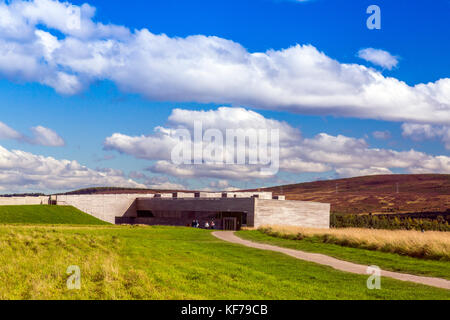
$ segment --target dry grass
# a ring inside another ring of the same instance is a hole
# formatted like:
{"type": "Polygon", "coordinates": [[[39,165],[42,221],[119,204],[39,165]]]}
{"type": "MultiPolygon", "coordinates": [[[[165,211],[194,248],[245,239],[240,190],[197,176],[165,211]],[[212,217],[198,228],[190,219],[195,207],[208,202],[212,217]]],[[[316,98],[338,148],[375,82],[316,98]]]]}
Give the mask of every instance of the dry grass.
{"type": "Polygon", "coordinates": [[[326,243],[332,243],[350,247],[362,248],[372,250],[395,253],[413,257],[437,260],[446,260],[450,261],[450,232],[423,232],[416,231],[359,229],[355,228],[335,229],[326,230],[322,229],[315,229],[287,226],[266,226],[258,229],[267,234],[283,238],[296,239],[301,240],[305,238],[314,238],[326,243]]]}

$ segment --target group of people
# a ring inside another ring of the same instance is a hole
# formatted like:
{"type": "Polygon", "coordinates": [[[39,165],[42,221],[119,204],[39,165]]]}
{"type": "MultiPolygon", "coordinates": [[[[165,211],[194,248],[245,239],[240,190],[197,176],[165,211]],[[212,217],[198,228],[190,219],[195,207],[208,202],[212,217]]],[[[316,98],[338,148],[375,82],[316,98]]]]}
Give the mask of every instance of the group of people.
{"type": "MultiPolygon", "coordinates": [[[[210,221],[206,221],[204,224],[204,229],[215,229],[216,226],[214,220],[210,221]]],[[[193,220],[191,226],[194,228],[200,228],[200,224],[198,220],[193,220]]]]}

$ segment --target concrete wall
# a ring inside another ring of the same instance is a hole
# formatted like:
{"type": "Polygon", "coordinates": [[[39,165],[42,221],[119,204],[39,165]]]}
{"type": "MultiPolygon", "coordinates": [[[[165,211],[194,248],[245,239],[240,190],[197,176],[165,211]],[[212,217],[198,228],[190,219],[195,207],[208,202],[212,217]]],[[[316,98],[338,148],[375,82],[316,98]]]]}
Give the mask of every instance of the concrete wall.
{"type": "Polygon", "coordinates": [[[197,192],[195,197],[198,198],[222,198],[222,193],[220,192],[214,192],[216,193],[208,192],[197,192]]]}
{"type": "Polygon", "coordinates": [[[226,192],[222,195],[228,198],[250,198],[255,196],[261,199],[272,199],[273,195],[273,193],[271,192],[226,192]]]}
{"type": "Polygon", "coordinates": [[[330,213],[331,205],[322,203],[298,201],[289,201],[269,200],[255,199],[255,222],[254,226],[257,227],[264,225],[286,225],[306,227],[317,228],[330,228],[330,213]]]}
{"type": "Polygon", "coordinates": [[[41,196],[37,197],[0,197],[0,206],[17,205],[38,205],[42,204],[47,205],[49,201],[49,197],[47,196],[41,196]]]}
{"type": "MultiPolygon", "coordinates": [[[[135,203],[136,198],[153,198],[154,194],[107,194],[101,195],[61,195],[57,196],[57,205],[68,205],[73,206],[84,212],[85,212],[101,220],[114,224],[116,217],[120,217],[125,215],[129,212],[136,212],[135,203]]],[[[56,195],[51,198],[55,199],[56,195]]]]}

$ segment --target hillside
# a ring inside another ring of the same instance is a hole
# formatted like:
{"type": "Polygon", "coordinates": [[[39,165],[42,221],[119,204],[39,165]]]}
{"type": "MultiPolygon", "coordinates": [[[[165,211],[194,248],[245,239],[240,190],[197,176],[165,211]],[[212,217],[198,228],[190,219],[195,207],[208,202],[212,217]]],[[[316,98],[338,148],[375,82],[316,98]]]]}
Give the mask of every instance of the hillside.
{"type": "Polygon", "coordinates": [[[450,175],[432,174],[428,175],[388,175],[370,176],[336,180],[321,181],[267,188],[262,191],[272,191],[276,195],[285,194],[288,200],[318,201],[332,203],[332,212],[337,213],[403,213],[426,212],[444,212],[450,208],[450,175]]]}
{"type": "Polygon", "coordinates": [[[70,206],[57,206],[35,205],[30,206],[0,206],[0,224],[44,224],[61,225],[65,224],[72,225],[104,225],[109,224],[70,206]]]}
{"type": "MultiPolygon", "coordinates": [[[[293,200],[314,201],[332,203],[332,213],[358,214],[363,213],[406,213],[429,212],[444,212],[450,209],[450,175],[436,174],[425,174],[421,175],[383,175],[321,181],[273,187],[259,190],[264,191],[271,191],[276,195],[286,195],[287,200],[293,200]]],[[[105,188],[91,188],[74,191],[66,194],[112,194],[135,193],[167,193],[176,192],[181,190],[161,190],[114,188],[107,187],[105,188]]]]}

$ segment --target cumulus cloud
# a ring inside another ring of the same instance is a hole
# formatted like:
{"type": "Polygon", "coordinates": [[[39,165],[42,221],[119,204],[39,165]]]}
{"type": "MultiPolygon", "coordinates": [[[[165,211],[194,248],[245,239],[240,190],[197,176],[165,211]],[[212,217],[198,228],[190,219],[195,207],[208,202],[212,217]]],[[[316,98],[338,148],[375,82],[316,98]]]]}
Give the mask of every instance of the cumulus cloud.
{"type": "MultiPolygon", "coordinates": [[[[326,114],[409,122],[450,123],[450,79],[446,78],[430,83],[411,86],[395,78],[383,76],[380,72],[362,65],[340,63],[311,45],[295,45],[286,49],[261,52],[250,52],[238,43],[217,37],[198,35],[181,38],[154,34],[146,29],[131,31],[124,27],[94,22],[95,9],[87,4],[80,7],[52,0],[39,0],[27,1],[17,0],[0,4],[0,76],[15,81],[37,82],[51,87],[63,94],[74,94],[83,90],[92,82],[106,79],[112,81],[124,92],[137,93],[154,100],[175,101],[196,101],[202,103],[220,103],[312,114],[326,114]],[[75,27],[66,21],[73,21],[76,10],[80,11],[79,27],[75,27]]],[[[365,50],[361,55],[388,68],[396,65],[393,57],[376,51],[370,56],[365,50]]]]}
{"type": "Polygon", "coordinates": [[[41,126],[31,127],[32,136],[28,136],[18,132],[8,126],[2,122],[0,122],[0,139],[9,140],[15,140],[36,145],[46,146],[53,147],[60,147],[65,145],[64,139],[57,134],[54,130],[41,126]]]}
{"type": "Polygon", "coordinates": [[[114,150],[124,154],[132,154],[138,158],[143,159],[151,160],[166,159],[170,159],[172,150],[179,141],[169,134],[171,132],[160,127],[156,127],[153,135],[142,135],[133,137],[118,133],[113,134],[111,137],[106,138],[104,144],[105,150],[114,150]]]}
{"type": "MultiPolygon", "coordinates": [[[[201,163],[203,164],[175,164],[171,161],[170,154],[177,141],[172,137],[171,132],[176,128],[185,128],[192,131],[194,119],[202,121],[204,131],[213,128],[223,132],[227,129],[239,128],[244,129],[261,128],[272,129],[277,128],[280,132],[279,150],[281,159],[279,164],[281,172],[300,173],[321,173],[333,171],[343,177],[363,175],[384,174],[392,173],[392,169],[400,169],[413,173],[450,173],[450,157],[442,156],[434,156],[413,150],[405,151],[398,151],[387,149],[370,148],[366,140],[340,135],[334,136],[322,133],[310,138],[304,138],[298,129],[292,127],[284,122],[265,118],[256,112],[240,108],[233,108],[223,107],[216,110],[202,111],[194,111],[177,109],[170,115],[167,128],[159,127],[153,135],[133,137],[120,134],[114,134],[105,140],[105,147],[139,158],[155,161],[148,169],[155,173],[184,178],[209,178],[238,181],[254,179],[269,178],[274,176],[262,177],[259,171],[260,166],[256,165],[201,163]],[[156,150],[152,150],[153,146],[157,146],[156,150]]],[[[249,152],[245,150],[240,150],[241,153],[249,152]]],[[[246,148],[251,149],[248,143],[246,148]]]]}
{"type": "Polygon", "coordinates": [[[406,123],[402,125],[403,135],[406,137],[410,137],[414,140],[419,141],[424,139],[428,139],[436,137],[438,134],[437,129],[432,126],[428,124],[422,124],[406,123]]]}
{"type": "Polygon", "coordinates": [[[260,166],[240,165],[216,165],[212,164],[192,165],[176,165],[171,162],[166,160],[160,160],[147,169],[155,173],[168,175],[183,178],[206,178],[225,179],[229,179],[238,181],[264,178],[259,170],[260,166]]]}
{"type": "Polygon", "coordinates": [[[358,57],[374,64],[390,70],[398,65],[398,59],[397,57],[392,55],[388,52],[383,50],[371,48],[365,48],[367,49],[363,49],[358,52],[358,57]]]}
{"type": "Polygon", "coordinates": [[[41,126],[36,126],[38,127],[33,127],[31,130],[33,134],[31,141],[34,144],[45,146],[56,147],[60,147],[65,145],[65,141],[54,131],[51,129],[41,126]]]}
{"type": "Polygon", "coordinates": [[[215,188],[224,189],[230,187],[229,182],[226,180],[215,180],[217,181],[213,181],[210,183],[210,187],[215,188]]]}
{"type": "Polygon", "coordinates": [[[362,169],[354,168],[338,168],[336,171],[340,177],[345,178],[359,176],[381,175],[388,175],[393,173],[390,170],[386,168],[371,167],[369,168],[362,169]]]}
{"type": "Polygon", "coordinates": [[[185,190],[188,188],[184,185],[179,183],[172,182],[165,176],[154,176],[150,177],[147,175],[139,171],[132,171],[129,175],[130,178],[135,180],[144,181],[143,183],[147,186],[147,188],[158,190],[185,190]]]}
{"type": "Polygon", "coordinates": [[[229,192],[241,190],[239,188],[232,186],[228,180],[215,180],[211,182],[210,181],[209,188],[208,188],[203,189],[206,191],[227,191],[229,192]]]}
{"type": "Polygon", "coordinates": [[[436,138],[441,140],[445,144],[446,149],[450,150],[450,126],[435,126],[428,124],[404,123],[402,126],[402,136],[410,138],[415,141],[420,141],[428,139],[434,139],[436,138]]]}
{"type": "Polygon", "coordinates": [[[110,169],[100,169],[96,170],[85,167],[75,161],[65,160],[58,160],[54,158],[42,156],[18,150],[8,150],[0,145],[0,186],[4,191],[11,192],[30,190],[37,190],[41,191],[54,190],[68,190],[87,187],[100,186],[108,186],[127,187],[144,188],[146,186],[125,177],[122,171],[110,169]]]}
{"type": "Polygon", "coordinates": [[[391,138],[391,134],[390,131],[386,130],[387,131],[376,131],[372,133],[373,137],[376,139],[382,140],[386,140],[391,138]]]}

